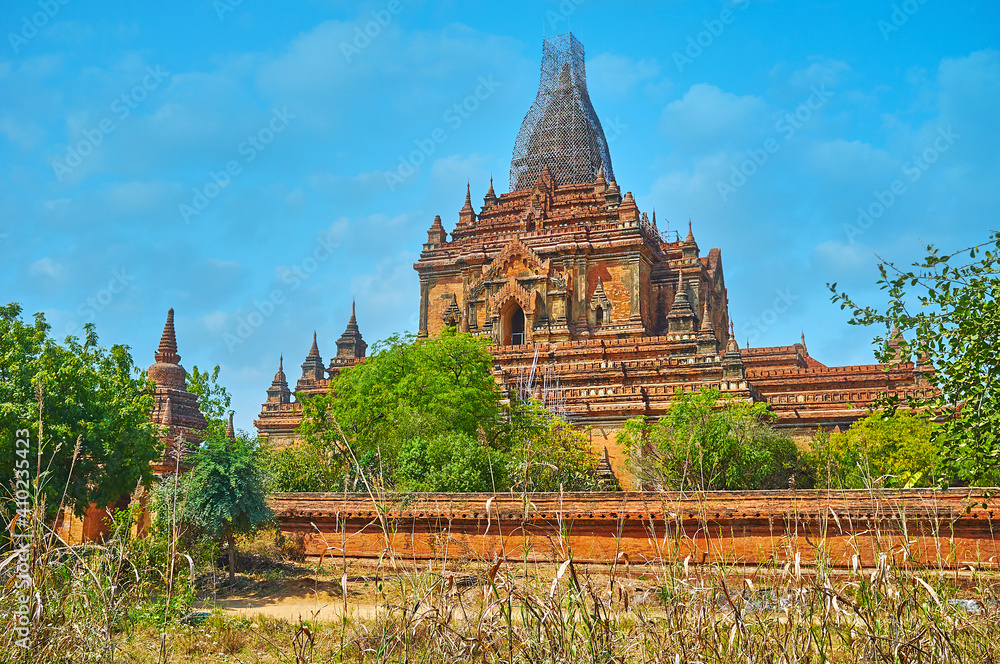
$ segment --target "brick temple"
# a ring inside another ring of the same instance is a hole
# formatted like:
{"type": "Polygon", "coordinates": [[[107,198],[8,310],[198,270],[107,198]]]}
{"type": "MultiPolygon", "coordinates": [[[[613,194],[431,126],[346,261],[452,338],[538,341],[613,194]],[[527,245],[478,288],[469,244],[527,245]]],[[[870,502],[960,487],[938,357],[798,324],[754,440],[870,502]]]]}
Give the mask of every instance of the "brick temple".
{"type": "MultiPolygon", "coordinates": [[[[522,124],[511,161],[509,192],[497,196],[492,181],[477,212],[469,188],[450,234],[439,215],[431,223],[416,269],[419,276],[419,337],[434,337],[448,326],[491,340],[497,380],[510,392],[557,392],[560,411],[577,425],[590,428],[595,452],[607,447],[616,471],[624,461],[614,436],[625,420],[637,416],[656,418],[665,412],[677,392],[712,387],[737,398],[768,403],[777,416],[776,425],[802,440],[821,428],[845,427],[868,412],[880,394],[923,394],[931,389],[923,375],[928,368],[909,362],[831,367],[810,356],[804,338],[788,346],[741,348],[734,337],[720,248],[701,250],[689,221],[686,237],[663,238],[652,219],[616,181],[605,135],[587,92],[583,45],[569,33],[544,40],[541,78],[538,93],[522,124]],[[526,381],[525,376],[543,376],[549,383],[526,381]]],[[[364,357],[365,346],[353,315],[328,367],[324,367],[315,338],[292,394],[281,363],[256,425],[261,436],[281,445],[293,441],[301,412],[293,396],[323,391],[336,373],[364,357]]]]}

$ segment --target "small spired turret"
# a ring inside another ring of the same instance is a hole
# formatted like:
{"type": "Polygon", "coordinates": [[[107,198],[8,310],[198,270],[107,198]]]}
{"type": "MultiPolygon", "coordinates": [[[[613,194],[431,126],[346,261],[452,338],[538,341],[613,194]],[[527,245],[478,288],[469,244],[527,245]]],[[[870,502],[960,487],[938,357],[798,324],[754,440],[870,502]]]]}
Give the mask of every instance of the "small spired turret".
{"type": "Polygon", "coordinates": [[[428,240],[423,246],[424,250],[431,250],[447,243],[447,233],[443,227],[440,215],[436,215],[431,226],[428,230],[428,240]]]}
{"type": "Polygon", "coordinates": [[[325,370],[323,362],[318,349],[317,336],[315,331],[312,346],[305,360],[302,364],[302,377],[297,381],[296,388],[296,392],[314,386],[325,379],[325,370]]]}
{"type": "Polygon", "coordinates": [[[684,284],[684,276],[682,271],[678,277],[678,284],[677,289],[671,309],[667,316],[667,323],[668,333],[682,333],[686,332],[690,333],[695,331],[696,316],[690,302],[690,299],[684,284]]]}
{"type": "Polygon", "coordinates": [[[690,259],[697,258],[699,255],[699,248],[693,234],[691,222],[689,218],[689,225],[688,232],[683,244],[682,251],[683,258],[690,259]]]}
{"type": "Polygon", "coordinates": [[[718,351],[718,341],[710,313],[707,298],[704,303],[697,339],[697,355],[717,355],[718,351]]]}
{"type": "Polygon", "coordinates": [[[467,189],[465,201],[459,215],[459,224],[463,226],[468,226],[474,224],[476,219],[476,214],[472,206],[471,199],[471,193],[470,184],[467,182],[467,189]]]}
{"type": "Polygon", "coordinates": [[[354,364],[358,360],[365,357],[367,346],[360,332],[356,317],[356,306],[352,301],[352,312],[345,331],[337,341],[337,355],[331,359],[329,370],[332,375],[339,367],[354,364]]]}
{"type": "Polygon", "coordinates": [[[273,379],[271,387],[267,391],[267,403],[288,404],[291,402],[291,394],[283,368],[283,356],[279,356],[279,365],[278,370],[273,379]]]}
{"type": "Polygon", "coordinates": [[[493,180],[491,175],[489,188],[484,198],[484,204],[482,210],[483,213],[490,211],[497,202],[498,198],[494,191],[493,180]]]}
{"type": "Polygon", "coordinates": [[[732,381],[742,381],[745,377],[745,372],[744,365],[738,344],[735,337],[734,327],[732,321],[730,321],[730,332],[727,344],[727,349],[722,361],[723,367],[723,378],[732,381]]]}

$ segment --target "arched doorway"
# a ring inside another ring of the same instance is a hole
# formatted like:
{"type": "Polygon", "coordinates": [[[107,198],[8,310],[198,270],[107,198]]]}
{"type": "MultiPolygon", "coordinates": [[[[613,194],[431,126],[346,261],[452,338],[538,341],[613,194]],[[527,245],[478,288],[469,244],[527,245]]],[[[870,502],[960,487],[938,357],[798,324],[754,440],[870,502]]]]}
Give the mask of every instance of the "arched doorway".
{"type": "Polygon", "coordinates": [[[510,315],[510,345],[521,345],[525,343],[525,316],[523,311],[520,306],[515,306],[510,315]]]}

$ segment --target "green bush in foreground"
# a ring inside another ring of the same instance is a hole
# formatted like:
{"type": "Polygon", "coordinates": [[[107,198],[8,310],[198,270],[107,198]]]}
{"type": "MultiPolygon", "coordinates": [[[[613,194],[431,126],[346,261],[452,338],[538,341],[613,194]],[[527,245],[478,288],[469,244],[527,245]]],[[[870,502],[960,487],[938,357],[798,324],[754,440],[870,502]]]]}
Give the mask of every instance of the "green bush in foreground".
{"type": "Polygon", "coordinates": [[[938,450],[933,440],[935,425],[909,412],[897,411],[893,414],[875,413],[852,424],[846,432],[823,432],[814,439],[807,461],[814,467],[818,486],[825,488],[860,489],[876,484],[885,487],[902,488],[935,486],[938,482],[938,450]]]}
{"type": "Polygon", "coordinates": [[[769,424],[773,416],[767,409],[767,403],[754,403],[723,396],[719,390],[704,388],[698,392],[677,392],[676,398],[663,417],[652,425],[641,418],[629,419],[617,437],[629,456],[629,467],[642,487],[660,490],[744,490],[770,488],[786,488],[792,475],[798,473],[798,486],[808,486],[810,478],[801,465],[797,448],[791,439],[774,430],[769,424]]]}

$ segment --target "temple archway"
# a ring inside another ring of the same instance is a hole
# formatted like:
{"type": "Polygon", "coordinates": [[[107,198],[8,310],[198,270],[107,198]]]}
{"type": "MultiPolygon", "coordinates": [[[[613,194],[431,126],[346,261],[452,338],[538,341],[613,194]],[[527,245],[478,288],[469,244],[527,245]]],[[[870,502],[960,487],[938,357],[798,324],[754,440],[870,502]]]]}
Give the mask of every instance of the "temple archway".
{"type": "Polygon", "coordinates": [[[504,326],[503,345],[522,345],[527,342],[526,331],[526,318],[523,309],[515,303],[508,311],[504,318],[504,326]]]}

